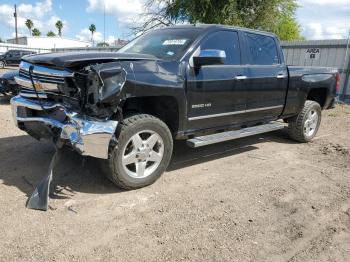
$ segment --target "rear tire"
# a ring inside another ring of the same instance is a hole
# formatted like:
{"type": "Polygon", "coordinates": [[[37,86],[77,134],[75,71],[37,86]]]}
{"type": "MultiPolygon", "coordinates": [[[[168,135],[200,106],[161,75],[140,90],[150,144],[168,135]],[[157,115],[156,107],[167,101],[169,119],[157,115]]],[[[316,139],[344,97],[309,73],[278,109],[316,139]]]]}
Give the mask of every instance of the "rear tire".
{"type": "Polygon", "coordinates": [[[300,113],[296,116],[292,118],[288,119],[288,132],[290,137],[295,140],[299,142],[303,142],[303,143],[311,141],[316,135],[320,125],[321,119],[321,106],[317,102],[313,101],[307,100],[303,108],[300,113]]]}
{"type": "Polygon", "coordinates": [[[159,119],[150,115],[144,114],[138,114],[125,118],[121,124],[121,129],[118,138],[118,144],[112,151],[110,159],[107,160],[108,163],[107,176],[114,184],[123,189],[134,189],[143,187],[154,183],[162,174],[166,170],[171,158],[173,147],[173,142],[171,133],[166,124],[159,119]]]}

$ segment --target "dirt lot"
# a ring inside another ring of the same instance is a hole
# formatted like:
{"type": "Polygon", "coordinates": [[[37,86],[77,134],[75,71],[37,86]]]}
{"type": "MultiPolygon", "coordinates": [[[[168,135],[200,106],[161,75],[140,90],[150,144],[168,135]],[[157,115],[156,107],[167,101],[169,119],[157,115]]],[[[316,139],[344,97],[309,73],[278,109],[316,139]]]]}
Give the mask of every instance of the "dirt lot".
{"type": "Polygon", "coordinates": [[[0,96],[0,261],[162,261],[166,260],[175,261],[185,260],[202,261],[350,261],[350,106],[339,106],[335,109],[324,112],[322,125],[317,138],[311,144],[300,144],[292,142],[283,130],[268,134],[192,150],[180,141],[176,143],[171,165],[166,173],[153,186],[133,191],[119,191],[101,174],[95,161],[88,157],[83,165],[83,158],[73,152],[66,151],[52,183],[53,190],[49,212],[33,211],[25,208],[26,199],[48,168],[49,160],[55,151],[49,142],[38,142],[16,128],[13,123],[8,99],[0,96]]]}

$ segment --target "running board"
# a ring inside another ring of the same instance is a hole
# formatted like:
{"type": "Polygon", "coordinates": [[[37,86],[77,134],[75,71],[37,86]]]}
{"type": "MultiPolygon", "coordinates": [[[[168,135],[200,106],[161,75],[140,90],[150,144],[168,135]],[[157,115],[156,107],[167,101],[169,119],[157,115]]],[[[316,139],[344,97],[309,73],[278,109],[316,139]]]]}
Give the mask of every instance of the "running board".
{"type": "Polygon", "coordinates": [[[273,131],[279,130],[284,128],[286,126],[280,122],[270,122],[270,123],[262,125],[251,127],[246,128],[238,130],[218,133],[205,136],[196,137],[191,139],[187,140],[187,145],[193,148],[204,146],[208,145],[222,142],[236,139],[255,135],[273,131]]]}

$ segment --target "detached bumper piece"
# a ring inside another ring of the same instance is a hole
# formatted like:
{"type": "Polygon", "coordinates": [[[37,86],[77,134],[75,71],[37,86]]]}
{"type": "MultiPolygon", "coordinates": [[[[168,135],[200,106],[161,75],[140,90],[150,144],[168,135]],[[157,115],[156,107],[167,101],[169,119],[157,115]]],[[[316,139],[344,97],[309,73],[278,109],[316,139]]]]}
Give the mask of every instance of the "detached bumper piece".
{"type": "Polygon", "coordinates": [[[27,201],[26,207],[30,209],[33,209],[47,211],[48,207],[49,196],[49,192],[50,184],[52,180],[54,170],[56,165],[59,160],[61,152],[60,148],[56,148],[56,151],[54,155],[51,160],[48,172],[48,175],[43,178],[37,186],[27,201]]]}
{"type": "Polygon", "coordinates": [[[69,144],[82,155],[105,159],[108,159],[108,151],[111,140],[113,139],[118,122],[111,120],[102,120],[96,119],[71,111],[64,106],[51,101],[43,100],[41,106],[38,100],[17,96],[11,99],[11,103],[14,120],[17,126],[31,135],[38,139],[51,137],[62,140],[62,142],[69,144]],[[45,112],[42,107],[43,105],[45,112]]]}

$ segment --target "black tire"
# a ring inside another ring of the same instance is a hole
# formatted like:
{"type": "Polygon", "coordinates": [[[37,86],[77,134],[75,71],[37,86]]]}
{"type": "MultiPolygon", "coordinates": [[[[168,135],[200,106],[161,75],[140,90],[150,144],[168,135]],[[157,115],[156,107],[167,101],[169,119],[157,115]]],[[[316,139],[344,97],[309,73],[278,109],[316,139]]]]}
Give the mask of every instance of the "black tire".
{"type": "Polygon", "coordinates": [[[107,161],[107,177],[117,186],[124,189],[137,189],[154,183],[162,174],[168,166],[171,158],[173,147],[173,141],[171,133],[166,124],[159,119],[153,116],[145,114],[138,114],[127,117],[121,122],[121,128],[117,139],[118,143],[111,153],[111,157],[107,161]],[[122,163],[122,158],[124,153],[124,149],[131,143],[130,140],[133,136],[146,130],[154,132],[161,137],[163,144],[163,156],[158,167],[148,176],[140,178],[133,177],[127,173],[122,163]]]}
{"type": "Polygon", "coordinates": [[[307,100],[303,108],[300,113],[296,116],[292,118],[288,119],[288,132],[290,137],[295,140],[299,142],[305,143],[311,141],[315,136],[316,135],[320,125],[321,121],[321,107],[318,102],[307,100]],[[315,112],[318,116],[316,126],[313,130],[313,131],[310,135],[306,134],[305,128],[306,130],[307,128],[307,122],[310,112],[315,112]]]}

